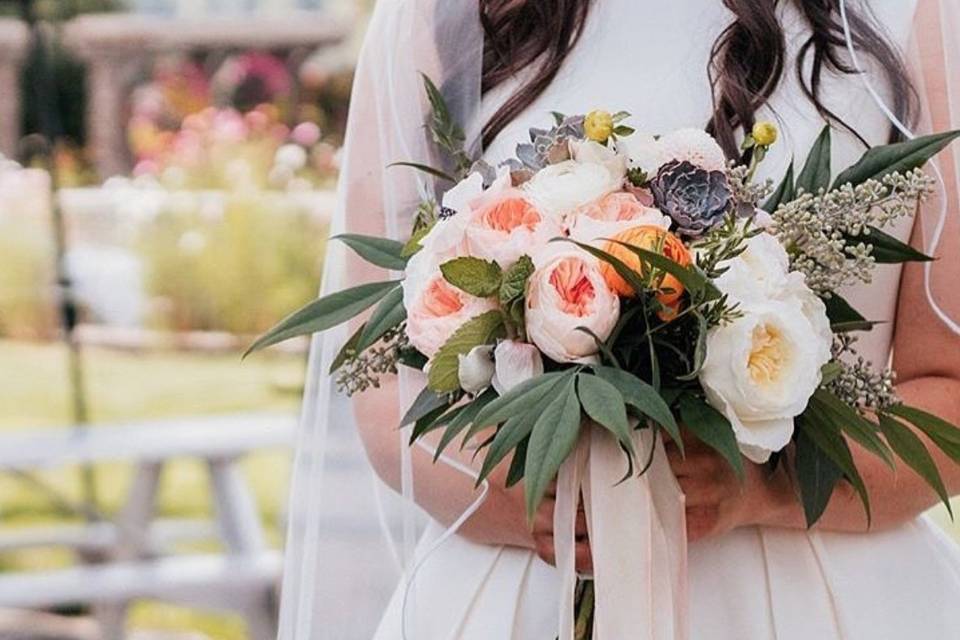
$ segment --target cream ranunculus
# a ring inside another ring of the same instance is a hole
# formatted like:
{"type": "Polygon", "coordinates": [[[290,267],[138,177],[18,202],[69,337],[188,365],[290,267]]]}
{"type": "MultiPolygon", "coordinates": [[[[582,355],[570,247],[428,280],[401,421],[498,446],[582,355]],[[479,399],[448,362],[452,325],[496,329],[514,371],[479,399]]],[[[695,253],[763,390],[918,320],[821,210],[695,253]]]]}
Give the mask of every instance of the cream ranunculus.
{"type": "Polygon", "coordinates": [[[512,340],[504,340],[498,344],[494,352],[495,370],[492,380],[492,385],[498,394],[502,395],[511,389],[525,381],[543,374],[544,368],[542,357],[538,348],[534,345],[512,340]]]}
{"type": "Polygon", "coordinates": [[[573,147],[574,159],[547,166],[535,174],[522,188],[540,209],[558,221],[562,221],[565,216],[580,207],[620,189],[624,183],[626,172],[626,158],[596,143],[587,142],[573,147]]]}
{"type": "Polygon", "coordinates": [[[772,301],[765,303],[749,303],[742,307],[743,315],[732,323],[710,330],[707,339],[707,356],[699,378],[709,403],[731,422],[742,453],[753,462],[764,463],[772,453],[788,445],[794,430],[794,419],[804,411],[810,398],[821,383],[821,369],[830,359],[830,342],[813,326],[804,313],[799,302],[772,301]]]}
{"type": "Polygon", "coordinates": [[[537,269],[528,282],[526,305],[526,328],[528,337],[549,358],[559,363],[573,362],[586,363],[595,362],[598,347],[593,337],[577,328],[586,327],[602,340],[608,338],[619,317],[620,299],[606,284],[595,259],[580,250],[547,251],[535,258],[537,269]]]}
{"type": "Polygon", "coordinates": [[[628,166],[632,169],[639,169],[651,176],[655,175],[661,164],[658,142],[654,136],[649,134],[637,132],[631,135],[617,139],[616,144],[619,151],[628,157],[628,166]]]}

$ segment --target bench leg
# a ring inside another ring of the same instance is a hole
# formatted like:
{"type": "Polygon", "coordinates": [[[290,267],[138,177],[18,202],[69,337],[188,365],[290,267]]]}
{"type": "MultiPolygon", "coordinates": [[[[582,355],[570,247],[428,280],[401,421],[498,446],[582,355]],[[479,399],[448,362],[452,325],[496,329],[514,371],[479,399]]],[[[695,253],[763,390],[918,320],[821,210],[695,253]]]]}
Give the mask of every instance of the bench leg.
{"type": "MultiPolygon", "coordinates": [[[[110,553],[112,561],[128,561],[147,557],[153,552],[148,546],[151,522],[154,516],[159,484],[164,464],[160,462],[145,462],[138,465],[125,505],[116,518],[117,539],[115,548],[110,553]]],[[[98,604],[93,609],[94,616],[100,625],[103,640],[124,640],[129,601],[98,604]]]]}
{"type": "MultiPolygon", "coordinates": [[[[236,556],[253,556],[263,551],[266,547],[258,510],[248,485],[243,476],[235,459],[221,459],[207,461],[213,487],[217,521],[229,554],[236,556]]],[[[278,606],[275,587],[265,587],[258,593],[251,594],[241,612],[246,619],[251,640],[276,640],[278,616],[278,606]]]]}

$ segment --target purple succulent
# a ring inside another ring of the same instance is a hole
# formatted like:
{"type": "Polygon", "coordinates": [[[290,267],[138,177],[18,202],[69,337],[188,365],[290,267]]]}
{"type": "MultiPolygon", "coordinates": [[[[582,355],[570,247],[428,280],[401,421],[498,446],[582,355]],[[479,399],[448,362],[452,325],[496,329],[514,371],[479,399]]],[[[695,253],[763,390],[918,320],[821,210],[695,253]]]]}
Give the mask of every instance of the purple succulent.
{"type": "Polygon", "coordinates": [[[687,161],[671,161],[662,167],[650,185],[657,207],[676,223],[678,232],[687,236],[698,237],[721,222],[729,207],[733,195],[726,174],[721,171],[707,171],[687,161]]]}

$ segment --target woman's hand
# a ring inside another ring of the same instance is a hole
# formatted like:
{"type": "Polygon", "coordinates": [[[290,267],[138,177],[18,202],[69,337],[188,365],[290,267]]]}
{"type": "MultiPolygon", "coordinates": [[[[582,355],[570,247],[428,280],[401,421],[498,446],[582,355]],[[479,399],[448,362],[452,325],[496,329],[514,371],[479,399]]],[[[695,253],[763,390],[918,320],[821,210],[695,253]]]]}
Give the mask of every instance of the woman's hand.
{"type": "Polygon", "coordinates": [[[676,444],[671,441],[665,443],[668,460],[686,498],[687,539],[694,541],[723,534],[740,527],[764,524],[775,521],[779,513],[795,501],[785,472],[781,466],[772,476],[766,467],[745,461],[745,479],[741,481],[725,459],[698,439],[685,436],[684,442],[686,457],[682,456],[676,444]]]}
{"type": "MultiPolygon", "coordinates": [[[[546,497],[537,512],[533,525],[533,536],[535,544],[535,549],[540,558],[554,566],[556,561],[553,520],[556,503],[556,482],[549,487],[546,497]]],[[[592,560],[587,531],[585,512],[582,503],[578,510],[575,529],[575,563],[577,571],[584,573],[592,573],[592,560]]]]}

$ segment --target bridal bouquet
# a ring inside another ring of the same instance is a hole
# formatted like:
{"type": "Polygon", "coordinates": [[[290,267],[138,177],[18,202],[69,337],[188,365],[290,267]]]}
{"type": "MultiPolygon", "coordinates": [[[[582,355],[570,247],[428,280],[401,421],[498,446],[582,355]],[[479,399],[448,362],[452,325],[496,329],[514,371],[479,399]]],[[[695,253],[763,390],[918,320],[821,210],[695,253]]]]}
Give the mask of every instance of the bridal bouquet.
{"type": "Polygon", "coordinates": [[[480,480],[509,458],[508,483],[524,481],[527,511],[531,518],[585,428],[605,430],[622,448],[624,478],[646,471],[656,450],[639,451],[636,429],[670,437],[682,449],[681,427],[717,451],[742,475],[744,462],[788,465],[809,524],[820,518],[838,481],[850,482],[870,513],[867,491],[847,442],[851,439],[893,467],[896,457],[920,474],[949,506],[947,493],[933,460],[914,427],[955,460],[960,461],[960,431],[935,416],[901,403],[895,395],[893,371],[875,370],[856,354],[856,335],[875,326],[837,293],[847,284],[869,283],[875,264],[930,260],[882,230],[913,211],[934,187],[921,167],[960,131],[874,148],[832,180],[829,128],[825,129],[798,172],[791,168],[779,186],[754,181],[755,170],[778,136],[773,124],[758,124],[743,144],[752,159],[747,165],[732,165],[710,134],[692,129],[642,136],[626,124],[629,114],[598,111],[572,118],[556,113],[553,128],[533,131],[512,160],[499,167],[468,161],[462,148],[463,133],[450,119],[437,90],[426,81],[434,113],[429,125],[439,146],[451,153],[459,170],[452,176],[427,166],[414,166],[449,180],[450,190],[418,207],[409,241],[351,235],[337,237],[369,263],[403,275],[399,279],[362,285],[313,301],[257,341],[251,350],[341,324],[375,307],[341,350],[332,368],[346,393],[361,392],[404,365],[424,371],[427,384],[402,420],[415,441],[432,433],[438,457],[452,442],[472,443],[481,461],[480,480]]]}

